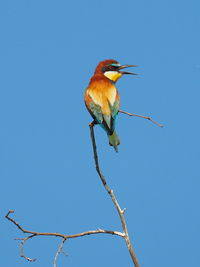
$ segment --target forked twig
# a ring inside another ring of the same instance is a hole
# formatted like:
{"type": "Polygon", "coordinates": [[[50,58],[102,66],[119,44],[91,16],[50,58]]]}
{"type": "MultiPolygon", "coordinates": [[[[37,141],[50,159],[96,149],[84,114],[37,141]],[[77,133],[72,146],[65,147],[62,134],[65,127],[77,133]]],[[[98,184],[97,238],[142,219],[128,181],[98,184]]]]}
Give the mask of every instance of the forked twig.
{"type": "Polygon", "coordinates": [[[58,249],[54,259],[54,267],[56,267],[56,262],[59,255],[63,248],[64,244],[66,240],[66,238],[63,238],[63,239],[58,249]]]}
{"type": "Polygon", "coordinates": [[[123,237],[125,241],[127,246],[133,262],[135,266],[135,267],[139,267],[140,266],[138,261],[136,257],[136,255],[134,251],[131,243],[130,240],[126,223],[124,216],[125,210],[126,209],[122,210],[114,194],[113,190],[109,187],[105,178],[101,172],[99,165],[98,158],[96,143],[95,139],[94,130],[95,123],[94,121],[89,124],[91,137],[92,142],[93,150],[94,157],[96,170],[100,178],[103,185],[107,192],[110,196],[112,200],[112,201],[116,208],[121,222],[124,233],[124,235],[123,237]]]}
{"type": "Polygon", "coordinates": [[[9,210],[5,217],[7,219],[15,225],[18,229],[24,233],[29,234],[31,234],[27,237],[23,238],[16,238],[16,240],[21,240],[20,247],[20,256],[31,262],[35,261],[37,259],[33,259],[24,255],[24,251],[23,250],[25,242],[30,239],[37,236],[51,236],[58,237],[62,238],[62,241],[56,253],[54,260],[54,267],[56,266],[56,262],[59,255],[63,248],[63,246],[66,240],[68,239],[86,236],[88,235],[101,234],[108,234],[115,235],[119,236],[124,237],[124,233],[122,233],[118,231],[107,230],[101,229],[86,231],[81,233],[69,235],[59,233],[43,232],[36,232],[24,229],[23,227],[12,218],[10,216],[11,213],[14,213],[14,210],[9,210]]]}
{"type": "Polygon", "coordinates": [[[148,120],[160,127],[162,128],[165,126],[153,120],[151,117],[147,116],[140,115],[136,114],[129,113],[121,110],[119,110],[119,112],[125,114],[129,116],[133,116],[143,118],[148,120]]]}

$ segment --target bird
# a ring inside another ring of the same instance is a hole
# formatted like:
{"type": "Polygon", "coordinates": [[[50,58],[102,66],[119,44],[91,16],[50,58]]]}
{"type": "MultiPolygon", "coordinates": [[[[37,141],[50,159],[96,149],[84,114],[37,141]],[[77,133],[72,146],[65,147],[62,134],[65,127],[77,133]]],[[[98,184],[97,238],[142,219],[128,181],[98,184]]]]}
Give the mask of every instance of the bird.
{"type": "Polygon", "coordinates": [[[120,140],[117,134],[115,129],[116,123],[116,119],[119,111],[120,105],[120,97],[117,89],[115,85],[119,78],[126,74],[136,75],[136,73],[131,72],[123,71],[123,69],[131,67],[135,67],[138,65],[122,65],[117,61],[113,59],[109,59],[99,62],[96,68],[94,74],[90,80],[89,84],[85,91],[84,95],[84,99],[86,107],[89,112],[94,120],[94,124],[98,124],[104,129],[107,134],[109,140],[109,144],[114,147],[115,151],[118,152],[118,145],[120,144],[120,140]]]}

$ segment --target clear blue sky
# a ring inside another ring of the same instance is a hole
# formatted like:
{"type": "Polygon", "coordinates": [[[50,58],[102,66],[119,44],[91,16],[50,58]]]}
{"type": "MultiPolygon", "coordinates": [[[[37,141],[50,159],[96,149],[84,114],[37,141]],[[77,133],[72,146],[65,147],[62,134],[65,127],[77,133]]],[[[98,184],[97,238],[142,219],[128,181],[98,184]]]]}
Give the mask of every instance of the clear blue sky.
{"type": "MultiPolygon", "coordinates": [[[[102,0],[78,1],[11,0],[0,2],[0,175],[1,179],[0,196],[0,229],[1,263],[2,267],[28,266],[43,267],[52,265],[60,240],[53,238],[36,238],[28,242],[25,247],[25,255],[38,258],[35,263],[30,263],[19,257],[19,242],[12,239],[24,236],[16,227],[3,218],[9,209],[15,209],[15,218],[26,228],[37,231],[49,231],[70,234],[100,228],[121,230],[118,216],[95,171],[88,125],[91,119],[83,103],[83,94],[96,65],[101,60],[113,58],[124,64],[138,64],[139,77],[128,76],[121,79],[117,84],[121,97],[121,110],[151,116],[156,120],[164,124],[165,128],[161,129],[147,121],[119,114],[117,124],[117,130],[121,140],[118,155],[108,144],[107,137],[100,127],[95,128],[101,167],[104,174],[123,208],[127,207],[126,216],[130,237],[138,258],[142,267],[178,267],[200,267],[199,252],[200,226],[199,205],[200,201],[199,190],[200,185],[199,156],[200,152],[199,139],[200,134],[199,117],[200,82],[200,4],[198,0],[184,1],[173,0],[165,1],[102,0]]],[[[57,263],[58,267],[65,266],[73,267],[84,266],[131,266],[132,263],[123,240],[117,237],[100,235],[66,241],[65,248],[68,257],[60,256],[57,263]]]]}

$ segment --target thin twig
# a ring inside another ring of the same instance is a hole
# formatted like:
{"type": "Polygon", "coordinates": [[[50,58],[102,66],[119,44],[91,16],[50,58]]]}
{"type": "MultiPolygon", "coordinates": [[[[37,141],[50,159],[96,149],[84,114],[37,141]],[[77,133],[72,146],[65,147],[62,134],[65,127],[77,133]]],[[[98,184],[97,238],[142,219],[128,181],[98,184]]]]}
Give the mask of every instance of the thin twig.
{"type": "Polygon", "coordinates": [[[103,185],[107,192],[110,196],[116,208],[119,215],[122,226],[124,232],[124,236],[123,237],[125,241],[127,246],[133,262],[135,266],[135,267],[139,267],[140,266],[135,253],[131,244],[126,223],[124,216],[125,208],[123,211],[121,208],[114,194],[113,190],[111,190],[107,183],[105,178],[101,172],[99,165],[98,158],[96,143],[95,139],[94,130],[95,123],[94,121],[89,124],[91,137],[92,142],[93,150],[94,157],[96,170],[103,184],[103,185]]]}
{"type": "Polygon", "coordinates": [[[129,113],[121,110],[119,110],[119,112],[125,114],[129,116],[133,116],[143,118],[148,120],[160,127],[162,128],[165,126],[153,120],[151,117],[147,116],[140,115],[136,114],[129,113]]]}
{"type": "Polygon", "coordinates": [[[24,237],[20,244],[20,256],[31,262],[37,261],[36,260],[36,258],[31,258],[24,255],[23,247],[24,247],[25,242],[29,239],[33,238],[33,237],[37,235],[31,235],[29,236],[25,238],[24,237]]]}
{"type": "Polygon", "coordinates": [[[66,240],[66,238],[63,238],[63,239],[58,249],[54,259],[54,267],[56,267],[56,262],[59,255],[63,248],[64,244],[66,240]]]}
{"type": "Polygon", "coordinates": [[[61,250],[63,255],[65,256],[69,256],[68,255],[64,250],[63,247],[62,250],[61,250]]]}

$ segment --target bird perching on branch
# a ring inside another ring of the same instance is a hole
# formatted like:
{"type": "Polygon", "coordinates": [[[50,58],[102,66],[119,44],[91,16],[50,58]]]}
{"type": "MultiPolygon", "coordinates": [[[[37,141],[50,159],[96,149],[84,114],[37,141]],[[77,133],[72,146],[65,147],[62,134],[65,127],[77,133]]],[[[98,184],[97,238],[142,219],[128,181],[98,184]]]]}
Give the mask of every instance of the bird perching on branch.
{"type": "Polygon", "coordinates": [[[95,123],[100,125],[106,132],[108,136],[109,140],[109,144],[114,147],[115,151],[118,152],[118,146],[120,143],[119,137],[117,135],[115,129],[116,122],[116,118],[118,114],[120,105],[120,97],[115,84],[119,78],[121,78],[125,74],[137,75],[132,72],[124,71],[125,68],[132,67],[136,67],[136,65],[122,65],[115,60],[109,59],[100,62],[97,66],[88,86],[86,89],[84,98],[86,106],[89,112],[93,118],[95,123]]]}

